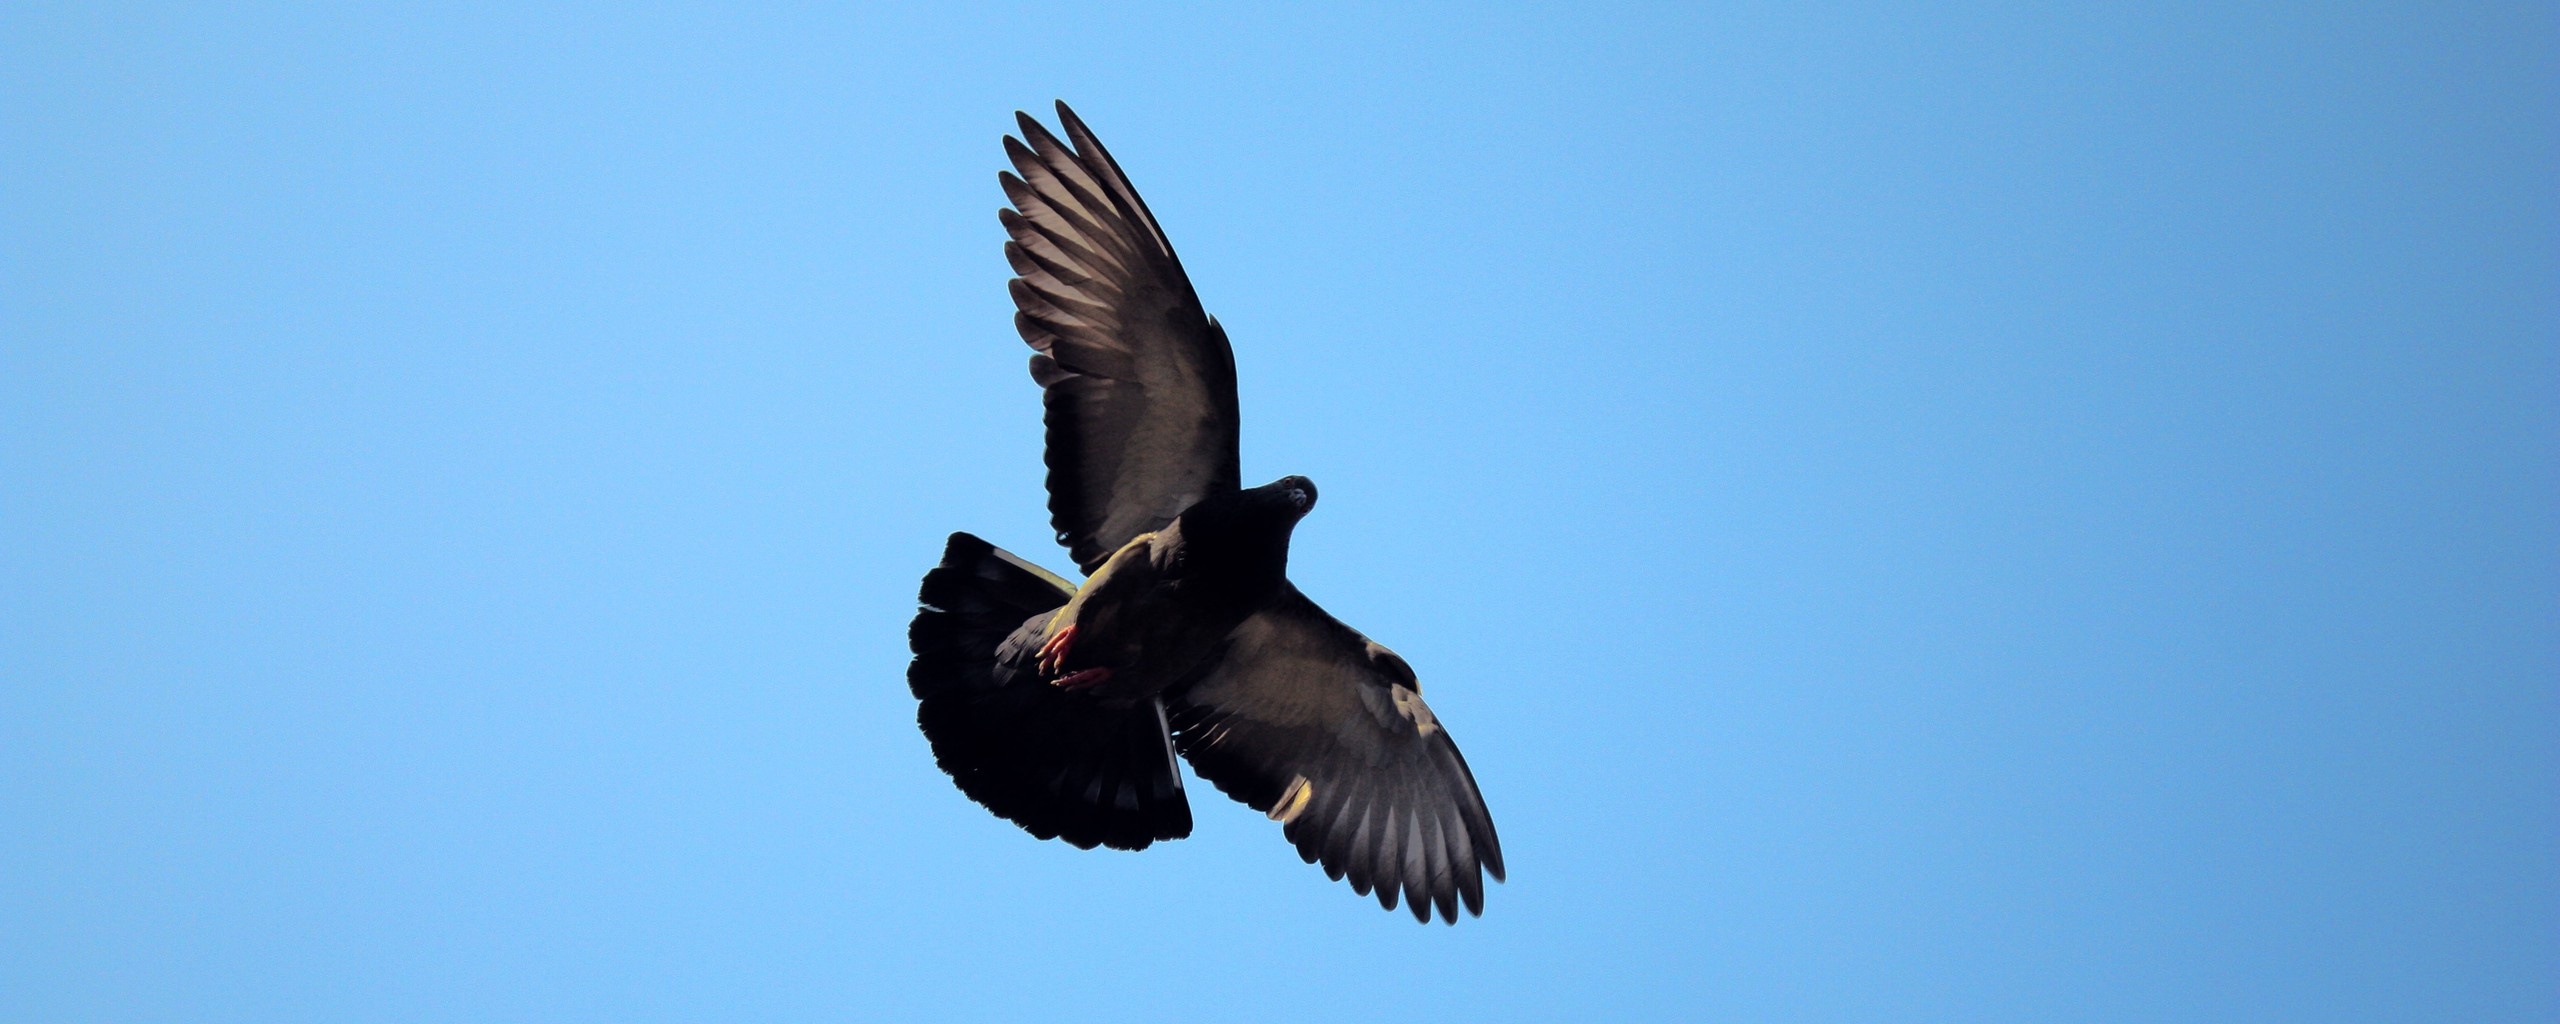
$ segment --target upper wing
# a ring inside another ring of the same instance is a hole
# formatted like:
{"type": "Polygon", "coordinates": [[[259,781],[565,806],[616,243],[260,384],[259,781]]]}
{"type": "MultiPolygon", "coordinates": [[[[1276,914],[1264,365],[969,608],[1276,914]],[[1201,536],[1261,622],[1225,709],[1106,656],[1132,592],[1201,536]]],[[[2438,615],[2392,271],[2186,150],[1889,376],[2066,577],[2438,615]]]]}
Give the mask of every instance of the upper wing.
{"type": "Polygon", "coordinates": [[[1400,889],[1417,919],[1428,921],[1432,904],[1452,924],[1460,897],[1470,914],[1481,914],[1483,889],[1478,867],[1500,882],[1505,871],[1490,814],[1457,747],[1421,699],[1414,675],[1400,657],[1332,617],[1292,587],[1236,630],[1222,659],[1173,700],[1170,717],[1178,748],[1199,774],[1228,794],[1279,820],[1303,857],[1367,895],[1374,889],[1382,906],[1393,910],[1400,889]]]}
{"type": "Polygon", "coordinates": [[[1204,312],[1167,239],[1119,167],[1063,101],[1057,111],[1073,150],[1026,114],[1016,114],[1026,143],[1007,136],[1006,150],[1019,174],[1000,173],[1000,182],[1014,205],[999,215],[1011,236],[1004,253],[1019,276],[1010,282],[1019,332],[1034,349],[1031,372],[1045,390],[1048,480],[1053,528],[1086,573],[1132,537],[1162,527],[1199,499],[1239,487],[1237,402],[1231,348],[1221,328],[1204,312]]]}

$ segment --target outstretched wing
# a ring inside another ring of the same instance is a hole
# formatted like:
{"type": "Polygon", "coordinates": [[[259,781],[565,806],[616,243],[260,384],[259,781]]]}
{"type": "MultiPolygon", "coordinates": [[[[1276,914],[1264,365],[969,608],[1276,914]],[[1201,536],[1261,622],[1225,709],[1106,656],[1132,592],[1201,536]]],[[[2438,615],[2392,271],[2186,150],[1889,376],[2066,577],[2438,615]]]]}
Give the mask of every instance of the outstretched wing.
{"type": "Polygon", "coordinates": [[[1236,393],[1231,349],[1222,329],[1204,311],[1163,232],[1111,157],[1063,101],[1057,109],[1072,149],[1027,114],[1017,114],[1023,138],[1004,140],[1018,174],[1000,173],[1000,182],[1014,206],[999,215],[1011,237],[1004,252],[1018,276],[1010,282],[1019,332],[1035,350],[1030,372],[1045,390],[1047,485],[1056,536],[1088,574],[1127,540],[1166,525],[1195,501],[1239,487],[1236,393]]]}
{"type": "Polygon", "coordinates": [[[1292,587],[1236,630],[1222,659],[1172,701],[1170,716],[1179,749],[1199,774],[1227,794],[1277,819],[1304,859],[1394,909],[1400,892],[1417,920],[1429,920],[1433,905],[1452,924],[1461,898],[1469,914],[1481,914],[1484,887],[1479,870],[1501,881],[1505,871],[1493,822],[1462,755],[1421,698],[1415,676],[1401,658],[1329,615],[1292,587]]]}

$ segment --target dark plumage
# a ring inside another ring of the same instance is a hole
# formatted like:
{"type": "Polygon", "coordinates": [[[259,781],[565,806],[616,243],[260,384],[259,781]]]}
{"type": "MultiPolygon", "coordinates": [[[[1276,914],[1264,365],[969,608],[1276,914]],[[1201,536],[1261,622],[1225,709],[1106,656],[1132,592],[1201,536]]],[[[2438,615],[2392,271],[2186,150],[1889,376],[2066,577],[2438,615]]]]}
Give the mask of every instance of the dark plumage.
{"type": "Polygon", "coordinates": [[[930,740],[938,763],[971,798],[1043,839],[1060,838],[1081,848],[1142,849],[1156,840],[1182,838],[1191,832],[1190,812],[1167,732],[1164,705],[1158,698],[1110,704],[1030,678],[997,673],[999,647],[1019,629],[1036,628],[1073,595],[1073,585],[971,535],[955,532],[947,543],[942,563],[926,575],[920,597],[923,607],[911,625],[910,689],[919,700],[919,725],[930,740]]]}
{"type": "Polygon", "coordinates": [[[1017,329],[1034,350],[1030,371],[1045,393],[1049,505],[1057,538],[1088,577],[1080,588],[965,533],[951,536],[941,564],[926,576],[911,636],[910,686],[938,763],[973,800],[1040,837],[1129,850],[1188,835],[1191,822],[1175,752],[1221,790],[1278,821],[1303,858],[1393,910],[1401,898],[1419,921],[1482,912],[1483,874],[1504,878],[1498,837],[1470,772],[1403,659],[1323,611],[1285,578],[1291,530],[1316,504],[1314,483],[1293,475],[1250,490],[1240,487],[1234,360],[1225,332],[1202,308],[1164,233],[1114,161],[1069,108],[1057,106],[1067,143],[1021,114],[1022,140],[1004,140],[1016,172],[1001,173],[1017,329]]]}

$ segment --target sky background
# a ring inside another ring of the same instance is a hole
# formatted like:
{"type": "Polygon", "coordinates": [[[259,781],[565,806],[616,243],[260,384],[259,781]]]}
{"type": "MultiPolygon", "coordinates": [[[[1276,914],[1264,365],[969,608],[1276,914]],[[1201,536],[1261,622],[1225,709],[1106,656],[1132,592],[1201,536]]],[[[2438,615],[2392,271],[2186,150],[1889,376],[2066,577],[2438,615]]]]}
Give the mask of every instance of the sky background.
{"type": "Polygon", "coordinates": [[[2560,23],[2547,5],[1823,6],[1552,8],[895,6],[795,11],[0,7],[0,1019],[35,1021],[1264,1020],[2550,1021],[2560,1012],[2560,23]],[[1133,856],[1037,842],[966,801],[933,766],[902,681],[916,582],[957,528],[1062,569],[1043,511],[1038,401],[1002,282],[998,137],[1060,96],[1077,105],[1150,200],[1239,356],[1246,477],[1313,476],[1326,500],[1298,534],[1291,573],[1316,600],[1410,658],[1489,796],[1513,874],[1478,920],[1418,927],[1303,865],[1262,817],[1195,787],[1196,836],[1133,856]]]}

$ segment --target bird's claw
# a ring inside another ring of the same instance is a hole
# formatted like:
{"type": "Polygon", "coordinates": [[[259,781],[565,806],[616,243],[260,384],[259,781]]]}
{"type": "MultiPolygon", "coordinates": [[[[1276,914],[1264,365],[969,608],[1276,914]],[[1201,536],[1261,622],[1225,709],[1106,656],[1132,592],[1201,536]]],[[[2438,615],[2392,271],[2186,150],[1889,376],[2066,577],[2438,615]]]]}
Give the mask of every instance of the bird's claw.
{"type": "Polygon", "coordinates": [[[1108,680],[1113,673],[1106,667],[1094,667],[1080,670],[1053,680],[1053,685],[1072,691],[1086,690],[1108,680]]]}
{"type": "Polygon", "coordinates": [[[1063,662],[1072,647],[1077,625],[1069,624],[1058,630],[1045,641],[1037,655],[1037,664],[1044,675],[1056,676],[1063,667],[1063,662]]]}

